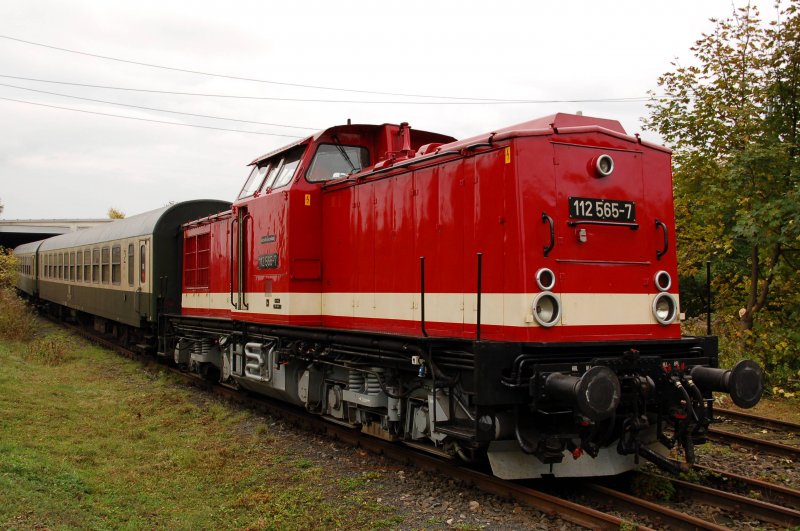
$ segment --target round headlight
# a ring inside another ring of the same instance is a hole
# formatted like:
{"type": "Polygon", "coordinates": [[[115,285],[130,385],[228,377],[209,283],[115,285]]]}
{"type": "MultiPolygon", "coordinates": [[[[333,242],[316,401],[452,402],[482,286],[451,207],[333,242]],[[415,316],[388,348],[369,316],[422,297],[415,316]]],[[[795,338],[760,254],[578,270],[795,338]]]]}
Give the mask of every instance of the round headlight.
{"type": "Polygon", "coordinates": [[[655,284],[658,289],[663,292],[668,290],[671,286],[671,277],[668,272],[664,271],[660,271],[655,274],[654,278],[655,284]]]}
{"type": "Polygon", "coordinates": [[[614,168],[614,162],[611,156],[604,154],[597,157],[595,164],[595,170],[599,177],[605,177],[609,175],[613,172],[614,168]]]}
{"type": "Polygon", "coordinates": [[[667,293],[661,293],[653,300],[652,310],[655,317],[658,322],[663,325],[669,325],[677,318],[677,305],[673,296],[667,293]]]}
{"type": "Polygon", "coordinates": [[[536,281],[538,286],[541,290],[546,291],[552,290],[555,284],[555,275],[550,269],[546,268],[542,268],[537,271],[536,276],[536,281]]]}
{"type": "Polygon", "coordinates": [[[560,302],[557,296],[550,292],[546,291],[536,296],[532,305],[533,315],[535,319],[541,326],[548,327],[554,326],[560,320],[560,302]]]}

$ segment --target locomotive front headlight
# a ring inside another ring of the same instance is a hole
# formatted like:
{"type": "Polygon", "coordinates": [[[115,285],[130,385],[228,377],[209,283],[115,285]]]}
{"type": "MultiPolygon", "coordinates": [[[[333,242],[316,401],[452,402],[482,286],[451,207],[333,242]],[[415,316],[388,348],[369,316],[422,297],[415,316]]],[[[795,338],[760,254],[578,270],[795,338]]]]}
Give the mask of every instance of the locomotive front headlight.
{"type": "Polygon", "coordinates": [[[668,272],[662,270],[655,274],[654,279],[656,285],[659,290],[663,292],[667,291],[671,286],[671,277],[668,272]]]}
{"type": "Polygon", "coordinates": [[[532,304],[533,315],[536,321],[543,327],[551,327],[559,322],[561,309],[559,298],[551,292],[545,291],[536,296],[532,304]]]}
{"type": "Polygon", "coordinates": [[[652,310],[655,317],[658,322],[663,325],[669,325],[677,318],[677,305],[673,296],[667,293],[661,293],[653,300],[652,310]]]}
{"type": "Polygon", "coordinates": [[[613,172],[614,168],[614,162],[611,156],[607,154],[604,154],[597,157],[595,161],[595,170],[598,176],[603,177],[609,176],[613,172]]]}
{"type": "Polygon", "coordinates": [[[546,268],[542,268],[537,271],[536,276],[536,281],[538,286],[541,290],[546,291],[552,290],[555,284],[555,275],[550,269],[546,268]]]}

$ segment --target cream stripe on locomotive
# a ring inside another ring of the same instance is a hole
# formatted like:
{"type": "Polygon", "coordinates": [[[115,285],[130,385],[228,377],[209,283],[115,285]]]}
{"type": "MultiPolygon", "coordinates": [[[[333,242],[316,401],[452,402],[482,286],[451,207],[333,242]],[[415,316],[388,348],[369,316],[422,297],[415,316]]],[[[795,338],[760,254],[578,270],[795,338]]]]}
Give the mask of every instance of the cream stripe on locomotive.
{"type": "MultiPolygon", "coordinates": [[[[245,299],[249,307],[246,313],[289,316],[316,315],[397,320],[420,321],[420,295],[416,293],[300,293],[247,293],[245,299]]],[[[652,309],[656,294],[626,294],[558,293],[562,307],[559,326],[615,325],[642,325],[657,324],[652,309]]],[[[539,326],[532,314],[532,303],[537,294],[506,294],[488,293],[482,295],[481,324],[517,327],[539,326]]],[[[476,294],[426,293],[425,298],[425,318],[427,322],[476,324],[477,320],[477,299],[476,294]]],[[[231,310],[230,293],[183,293],[183,308],[191,309],[231,310]]]]}

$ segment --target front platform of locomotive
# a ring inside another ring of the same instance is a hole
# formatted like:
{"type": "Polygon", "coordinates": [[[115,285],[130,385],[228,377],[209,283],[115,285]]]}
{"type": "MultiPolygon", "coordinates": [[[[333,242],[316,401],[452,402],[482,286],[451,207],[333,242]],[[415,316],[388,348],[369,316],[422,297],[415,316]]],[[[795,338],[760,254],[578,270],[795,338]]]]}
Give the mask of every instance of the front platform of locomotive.
{"type": "Polygon", "coordinates": [[[505,255],[519,257],[512,270],[521,271],[516,286],[507,279],[507,290],[529,295],[528,313],[505,337],[516,339],[486,356],[476,355],[477,394],[517,403],[505,419],[510,437],[490,442],[488,453],[495,474],[504,478],[528,478],[542,475],[580,476],[616,474],[635,467],[642,457],[666,469],[679,470],[694,461],[694,446],[705,442],[715,391],[730,393],[737,406],[752,407],[761,398],[762,371],[753,361],[743,360],[731,370],[719,369],[716,337],[681,337],[670,151],[626,134],[619,122],[572,115],[560,114],[494,132],[490,142],[507,143],[515,177],[512,203],[518,211],[507,214],[520,220],[517,237],[507,237],[505,255]],[[487,378],[493,371],[502,382],[502,390],[480,389],[495,378],[487,378]]]}

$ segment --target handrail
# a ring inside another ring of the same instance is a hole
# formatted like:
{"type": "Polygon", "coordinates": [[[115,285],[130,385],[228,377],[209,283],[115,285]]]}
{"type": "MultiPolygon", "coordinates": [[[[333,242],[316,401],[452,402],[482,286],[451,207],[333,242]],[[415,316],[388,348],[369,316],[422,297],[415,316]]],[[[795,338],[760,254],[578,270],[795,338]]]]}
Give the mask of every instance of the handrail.
{"type": "MultiPolygon", "coordinates": [[[[246,281],[246,277],[244,269],[244,262],[241,260],[238,261],[239,269],[239,279],[240,277],[239,292],[241,301],[240,306],[243,306],[245,310],[249,310],[249,306],[246,300],[246,292],[245,287],[246,281]]],[[[241,241],[240,250],[240,254],[246,255],[246,250],[244,249],[247,243],[247,238],[246,229],[248,225],[247,221],[252,219],[252,215],[248,212],[242,217],[241,226],[242,230],[240,236],[241,241]]],[[[252,223],[250,223],[251,228],[252,230],[252,223]]]]}
{"type": "Polygon", "coordinates": [[[585,220],[572,220],[567,222],[568,226],[574,227],[580,225],[610,226],[628,227],[632,230],[638,230],[640,224],[633,222],[617,222],[607,221],[585,220]]]}
{"type": "Polygon", "coordinates": [[[656,218],[655,223],[656,228],[661,227],[663,230],[663,250],[656,250],[657,259],[659,260],[667,253],[669,246],[668,233],[668,229],[666,224],[656,218]]]}
{"type": "Polygon", "coordinates": [[[229,282],[230,290],[230,301],[233,308],[238,309],[238,307],[233,298],[234,267],[234,226],[238,224],[238,218],[234,217],[231,221],[230,248],[229,260],[230,262],[230,273],[229,277],[230,283],[229,282]]]}
{"type": "Polygon", "coordinates": [[[555,244],[554,227],[554,221],[546,212],[542,212],[542,223],[546,222],[549,223],[550,241],[549,245],[543,246],[544,255],[546,258],[552,250],[555,244]]]}

